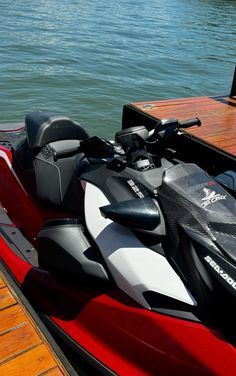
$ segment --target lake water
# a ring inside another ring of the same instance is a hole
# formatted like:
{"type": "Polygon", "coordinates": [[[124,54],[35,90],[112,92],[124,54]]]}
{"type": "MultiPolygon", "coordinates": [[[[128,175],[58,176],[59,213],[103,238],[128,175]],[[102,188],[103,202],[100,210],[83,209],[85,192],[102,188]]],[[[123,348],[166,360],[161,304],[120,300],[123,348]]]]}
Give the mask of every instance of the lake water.
{"type": "Polygon", "coordinates": [[[229,93],[236,59],[236,0],[128,0],[85,1],[73,0],[24,0],[18,1],[0,0],[0,122],[22,121],[28,112],[38,110],[49,110],[68,115],[88,128],[89,133],[111,137],[114,131],[120,128],[123,105],[129,102],[193,96],[225,94],[229,93]]]}

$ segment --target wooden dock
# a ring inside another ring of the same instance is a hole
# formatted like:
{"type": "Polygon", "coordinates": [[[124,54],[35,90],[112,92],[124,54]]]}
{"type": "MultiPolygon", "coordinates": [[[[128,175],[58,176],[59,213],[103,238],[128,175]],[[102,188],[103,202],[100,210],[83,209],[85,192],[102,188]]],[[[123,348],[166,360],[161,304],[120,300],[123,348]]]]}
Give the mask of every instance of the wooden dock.
{"type": "Polygon", "coordinates": [[[236,158],[236,99],[226,96],[220,96],[208,97],[204,96],[202,97],[188,98],[180,99],[130,103],[124,109],[123,119],[126,123],[125,127],[135,125],[135,120],[137,125],[141,124],[145,116],[150,123],[155,123],[157,119],[173,118],[177,118],[181,121],[190,118],[199,117],[202,123],[202,127],[195,127],[185,130],[184,131],[206,143],[236,158]],[[129,125],[132,118],[133,124],[129,125]]]}
{"type": "Polygon", "coordinates": [[[9,278],[0,269],[0,375],[3,376],[61,376],[77,375],[55,343],[40,320],[32,316],[33,311],[32,308],[22,295],[20,291],[16,292],[16,286],[13,288],[9,278]]]}
{"type": "Polygon", "coordinates": [[[206,97],[208,96],[199,97],[143,102],[138,102],[127,104],[123,110],[123,122],[122,127],[125,128],[137,125],[142,125],[144,124],[148,127],[153,127],[156,123],[158,119],[176,118],[180,121],[196,117],[200,119],[202,123],[201,127],[195,127],[183,130],[197,140],[209,146],[214,148],[229,157],[235,159],[236,155],[236,66],[229,95],[216,96],[206,97]]]}

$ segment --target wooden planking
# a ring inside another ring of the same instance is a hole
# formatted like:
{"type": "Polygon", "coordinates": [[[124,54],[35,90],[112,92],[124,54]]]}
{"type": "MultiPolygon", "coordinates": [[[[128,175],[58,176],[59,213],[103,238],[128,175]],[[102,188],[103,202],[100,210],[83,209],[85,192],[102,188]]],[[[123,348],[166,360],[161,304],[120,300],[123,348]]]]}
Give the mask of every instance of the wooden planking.
{"type": "Polygon", "coordinates": [[[46,373],[45,372],[43,376],[60,376],[64,374],[57,368],[55,368],[51,370],[46,373]]]}
{"type": "Polygon", "coordinates": [[[5,286],[5,285],[4,281],[0,278],[0,289],[5,286]]]}
{"type": "Polygon", "coordinates": [[[163,118],[177,118],[181,121],[190,118],[197,117],[201,119],[202,123],[202,127],[194,127],[187,130],[187,132],[204,141],[236,157],[236,99],[230,98],[226,96],[218,96],[216,97],[205,97],[187,98],[171,100],[164,100],[149,102],[141,102],[133,103],[129,106],[135,110],[137,110],[156,119],[163,118]]]}
{"type": "Polygon", "coordinates": [[[19,305],[15,305],[1,311],[0,312],[0,336],[4,333],[8,331],[12,328],[22,325],[27,322],[26,318],[24,313],[19,305]]]}
{"type": "Polygon", "coordinates": [[[4,309],[13,305],[17,303],[16,302],[13,296],[7,287],[4,287],[0,289],[0,310],[4,309]]]}
{"type": "Polygon", "coordinates": [[[30,376],[39,375],[44,372],[48,371],[56,366],[56,364],[54,360],[49,354],[46,347],[42,344],[34,348],[29,352],[25,352],[0,365],[0,376],[20,376],[25,375],[30,376]]]}
{"type": "Polygon", "coordinates": [[[42,375],[54,376],[69,375],[59,359],[54,352],[44,336],[30,316],[28,312],[16,295],[0,271],[0,360],[0,375],[3,376],[42,375]]]}
{"type": "Polygon", "coordinates": [[[14,328],[3,335],[0,336],[0,364],[10,358],[42,343],[42,341],[30,323],[25,323],[22,325],[14,328]]]}

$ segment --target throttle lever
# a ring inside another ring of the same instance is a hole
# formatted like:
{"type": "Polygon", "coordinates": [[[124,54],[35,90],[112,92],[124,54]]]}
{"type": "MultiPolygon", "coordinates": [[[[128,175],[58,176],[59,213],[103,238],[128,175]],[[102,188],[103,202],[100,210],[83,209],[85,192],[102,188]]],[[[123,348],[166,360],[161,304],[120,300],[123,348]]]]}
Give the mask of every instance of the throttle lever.
{"type": "Polygon", "coordinates": [[[201,126],[201,122],[199,118],[192,118],[194,119],[190,119],[180,122],[179,123],[179,128],[188,128],[196,125],[197,126],[201,126]]]}
{"type": "Polygon", "coordinates": [[[168,138],[175,134],[178,130],[179,128],[179,124],[178,119],[172,118],[168,119],[166,119],[160,120],[158,121],[155,127],[154,133],[152,137],[155,136],[159,139],[161,139],[163,140],[168,138]]]}
{"type": "Polygon", "coordinates": [[[165,119],[159,120],[155,126],[155,129],[158,133],[169,128],[178,128],[179,123],[177,118],[170,118],[169,119],[165,119]]]}
{"type": "Polygon", "coordinates": [[[196,125],[199,126],[201,125],[201,122],[199,118],[196,118],[190,119],[180,122],[175,118],[169,118],[171,119],[167,119],[159,120],[156,125],[152,137],[152,139],[154,135],[158,136],[156,137],[163,140],[169,138],[172,136],[177,133],[177,131],[181,128],[188,128],[196,125]]]}

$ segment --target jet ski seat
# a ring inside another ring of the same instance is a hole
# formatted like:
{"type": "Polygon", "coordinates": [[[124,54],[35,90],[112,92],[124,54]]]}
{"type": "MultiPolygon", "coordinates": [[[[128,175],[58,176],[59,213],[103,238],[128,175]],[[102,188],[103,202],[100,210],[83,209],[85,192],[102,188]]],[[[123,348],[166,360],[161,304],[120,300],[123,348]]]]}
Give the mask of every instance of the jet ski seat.
{"type": "Polygon", "coordinates": [[[45,145],[55,141],[66,140],[82,140],[89,137],[87,132],[82,128],[80,124],[73,121],[69,118],[64,116],[59,116],[55,114],[43,112],[34,112],[27,115],[25,120],[26,130],[27,137],[29,146],[32,150],[37,150],[43,148],[45,145]]]}
{"type": "Polygon", "coordinates": [[[52,206],[71,211],[81,213],[81,204],[82,200],[80,188],[76,178],[75,167],[75,161],[80,141],[89,137],[88,133],[84,130],[80,124],[65,116],[44,112],[33,112],[26,116],[25,123],[26,139],[24,143],[15,153],[17,163],[20,164],[21,170],[26,170],[27,174],[26,179],[29,180],[29,174],[33,182],[34,190],[41,203],[47,206],[52,206]]]}

